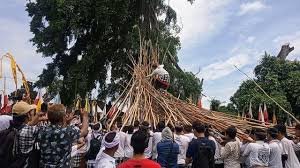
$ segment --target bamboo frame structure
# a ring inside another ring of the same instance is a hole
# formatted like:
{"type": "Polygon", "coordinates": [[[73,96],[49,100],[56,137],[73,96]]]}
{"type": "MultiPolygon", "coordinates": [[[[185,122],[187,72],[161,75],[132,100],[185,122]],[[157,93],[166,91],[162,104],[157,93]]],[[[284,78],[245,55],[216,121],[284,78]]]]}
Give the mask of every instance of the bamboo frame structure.
{"type": "MultiPolygon", "coordinates": [[[[123,126],[132,125],[135,120],[142,121],[148,121],[155,128],[158,122],[164,120],[168,124],[174,125],[178,122],[185,124],[191,124],[195,121],[199,121],[205,124],[210,125],[212,130],[219,133],[223,132],[228,126],[235,126],[238,131],[237,133],[239,138],[245,139],[249,138],[245,131],[253,128],[260,128],[265,129],[273,125],[271,124],[263,124],[257,120],[243,118],[222,113],[199,108],[195,105],[181,100],[166,92],[156,90],[152,85],[150,79],[146,78],[147,75],[151,73],[152,64],[158,62],[159,54],[158,47],[154,47],[149,41],[140,42],[140,50],[139,59],[136,61],[132,59],[133,64],[132,73],[132,78],[125,88],[124,90],[115,103],[114,108],[117,109],[113,114],[110,121],[109,128],[110,128],[121,118],[123,126]],[[129,106],[126,110],[122,110],[125,105],[129,106]]],[[[294,133],[292,128],[288,128],[288,132],[293,134],[294,133]]]]}

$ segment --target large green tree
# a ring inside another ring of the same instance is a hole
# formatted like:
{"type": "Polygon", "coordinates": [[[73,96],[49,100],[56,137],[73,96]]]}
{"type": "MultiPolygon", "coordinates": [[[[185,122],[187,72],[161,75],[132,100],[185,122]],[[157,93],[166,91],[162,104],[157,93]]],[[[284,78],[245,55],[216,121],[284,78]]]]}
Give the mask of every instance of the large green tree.
{"type": "Polygon", "coordinates": [[[180,30],[176,23],[176,12],[169,6],[165,0],[83,0],[37,0],[27,2],[27,9],[28,13],[31,18],[30,29],[34,36],[31,40],[37,48],[37,52],[42,53],[44,57],[51,57],[52,60],[43,71],[36,85],[40,87],[50,86],[50,90],[59,90],[63,101],[67,104],[71,103],[75,96],[75,92],[83,96],[89,91],[96,87],[97,82],[100,84],[99,93],[99,99],[108,96],[113,97],[122,90],[130,78],[130,70],[131,62],[128,56],[129,51],[137,59],[139,47],[139,33],[138,29],[133,27],[139,27],[142,39],[151,39],[153,43],[158,43],[161,49],[161,56],[168,49],[169,51],[165,59],[164,63],[171,74],[171,78],[172,84],[181,81],[189,81],[172,86],[171,91],[179,90],[182,85],[185,92],[184,99],[190,96],[190,94],[200,94],[201,90],[201,82],[191,73],[183,72],[178,65],[177,51],[180,47],[179,38],[174,36],[171,32],[178,32],[180,30]],[[108,69],[111,69],[111,82],[108,86],[106,82],[108,69]],[[77,56],[82,56],[82,61],[77,61],[77,56]],[[60,81],[60,88],[50,85],[55,85],[60,81]],[[156,19],[164,17],[165,15],[165,19],[156,19]]]}
{"type": "MultiPolygon", "coordinates": [[[[297,61],[292,61],[280,59],[276,57],[265,54],[261,61],[259,65],[256,66],[254,70],[255,78],[254,80],[277,102],[283,107],[287,110],[292,112],[294,115],[299,116],[300,106],[300,63],[297,61]]],[[[262,92],[255,84],[252,80],[245,80],[241,85],[234,95],[231,97],[231,101],[235,104],[240,111],[247,111],[251,100],[252,106],[255,118],[257,116],[258,106],[262,103],[266,103],[271,115],[274,111],[280,118],[284,119],[286,116],[279,107],[262,92]]]]}

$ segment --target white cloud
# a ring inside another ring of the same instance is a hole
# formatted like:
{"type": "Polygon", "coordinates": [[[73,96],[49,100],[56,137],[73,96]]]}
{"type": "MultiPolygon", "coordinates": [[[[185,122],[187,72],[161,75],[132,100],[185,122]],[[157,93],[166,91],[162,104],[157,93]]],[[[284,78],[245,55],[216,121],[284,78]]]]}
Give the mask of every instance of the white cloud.
{"type": "Polygon", "coordinates": [[[210,36],[216,33],[224,27],[224,24],[228,15],[224,9],[233,0],[209,0],[211,1],[203,0],[196,0],[192,5],[186,1],[182,0],[173,0],[169,3],[177,13],[178,22],[182,29],[179,35],[180,36],[183,48],[190,46],[200,41],[204,41],[210,36]]]}
{"type": "MultiPolygon", "coordinates": [[[[36,54],[35,49],[32,44],[29,40],[33,35],[29,32],[29,22],[25,20],[23,21],[17,21],[12,19],[8,19],[0,17],[0,32],[0,45],[1,47],[0,52],[0,56],[4,55],[5,53],[10,52],[14,57],[17,63],[20,67],[24,73],[27,79],[31,81],[37,80],[37,76],[41,73],[43,68],[44,68],[46,63],[49,62],[49,59],[42,58],[41,54],[36,54]]],[[[5,75],[11,78],[11,72],[9,66],[9,61],[3,61],[5,74],[5,75]]],[[[7,85],[12,85],[13,81],[9,79],[7,85]]],[[[2,90],[2,83],[0,88],[2,90]]],[[[11,89],[7,91],[12,91],[11,89]]],[[[21,80],[18,81],[21,83],[21,80]]]]}
{"type": "Polygon", "coordinates": [[[253,1],[255,2],[250,2],[244,3],[240,5],[240,12],[239,10],[238,15],[242,16],[243,15],[254,12],[257,12],[267,8],[267,6],[261,1],[253,1]]]}
{"type": "Polygon", "coordinates": [[[240,68],[250,63],[250,55],[247,53],[240,53],[224,61],[220,61],[209,65],[203,68],[199,76],[201,77],[199,78],[203,78],[206,80],[213,80],[226,76],[230,74],[236,70],[234,66],[234,65],[240,68]]]}
{"type": "Polygon", "coordinates": [[[273,41],[276,48],[278,48],[278,53],[280,50],[281,45],[285,44],[286,43],[290,43],[290,46],[294,46],[295,47],[294,51],[292,51],[288,57],[288,59],[293,60],[297,58],[300,58],[300,31],[299,31],[286,35],[284,35],[276,37],[273,41]]]}
{"type": "Polygon", "coordinates": [[[253,43],[254,42],[256,38],[253,36],[249,36],[246,40],[247,43],[253,43]]]}

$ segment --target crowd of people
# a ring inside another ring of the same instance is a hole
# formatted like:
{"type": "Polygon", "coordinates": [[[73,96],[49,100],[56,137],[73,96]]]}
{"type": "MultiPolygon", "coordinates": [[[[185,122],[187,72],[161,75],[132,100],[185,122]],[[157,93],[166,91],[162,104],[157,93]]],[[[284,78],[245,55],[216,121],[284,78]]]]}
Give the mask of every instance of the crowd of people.
{"type": "Polygon", "coordinates": [[[196,168],[263,168],[267,167],[272,168],[300,168],[299,158],[296,154],[300,152],[300,144],[297,138],[300,138],[300,125],[295,126],[296,136],[292,140],[287,134],[285,125],[277,125],[266,130],[255,128],[248,131],[249,136],[246,140],[237,138],[237,129],[233,126],[228,127],[223,133],[216,132],[213,128],[198,121],[193,122],[192,125],[186,125],[176,122],[174,126],[170,124],[166,125],[164,121],[160,121],[155,127],[146,121],[135,121],[133,125],[124,126],[121,121],[114,123],[89,123],[88,113],[83,110],[72,111],[72,108],[66,108],[61,104],[55,104],[46,108],[41,112],[36,112],[36,106],[27,104],[26,102],[20,101],[15,104],[12,109],[12,116],[0,116],[0,159],[1,167],[58,168],[158,168],[185,168],[189,167],[196,168]]]}

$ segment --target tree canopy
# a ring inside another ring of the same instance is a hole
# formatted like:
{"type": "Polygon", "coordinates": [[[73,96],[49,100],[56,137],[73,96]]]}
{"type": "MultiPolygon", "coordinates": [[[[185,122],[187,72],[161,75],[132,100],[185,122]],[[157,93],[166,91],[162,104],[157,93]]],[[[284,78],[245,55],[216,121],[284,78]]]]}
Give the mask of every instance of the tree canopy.
{"type": "MultiPolygon", "coordinates": [[[[296,61],[283,60],[265,53],[259,65],[256,66],[254,70],[255,77],[255,81],[277,102],[283,107],[287,110],[292,112],[295,116],[299,116],[300,106],[300,62],[296,61]]],[[[239,88],[231,98],[231,100],[240,112],[243,111],[248,111],[250,100],[252,103],[252,105],[254,116],[258,116],[257,115],[258,108],[260,103],[266,103],[268,108],[269,114],[275,112],[280,118],[284,119],[286,116],[278,106],[271,100],[256,86],[254,82],[250,80],[246,80],[241,84],[239,88]]]]}
{"type": "MultiPolygon", "coordinates": [[[[139,51],[139,39],[152,40],[153,43],[160,47],[162,56],[168,49],[164,63],[171,74],[172,88],[169,90],[173,93],[183,88],[185,94],[181,98],[185,99],[193,94],[196,95],[201,93],[201,82],[192,74],[188,72],[183,72],[178,65],[177,51],[181,48],[179,38],[174,35],[180,31],[179,27],[176,23],[176,12],[169,6],[165,0],[84,0],[56,0],[52,1],[38,0],[27,2],[27,12],[31,18],[30,29],[34,36],[31,40],[37,48],[37,52],[42,53],[44,57],[52,57],[52,62],[48,64],[39,77],[39,81],[35,84],[39,87],[50,87],[49,91],[55,94],[58,90],[65,104],[71,104],[77,92],[82,96],[93,89],[99,84],[98,97],[103,98],[107,96],[115,97],[123,88],[131,77],[130,71],[131,63],[128,53],[129,53],[137,58],[139,51]],[[112,73],[109,85],[107,82],[108,76],[108,71],[112,73]],[[78,61],[78,56],[82,56],[82,60],[78,61]],[[52,86],[57,84],[59,81],[59,86],[52,86]]],[[[188,0],[191,4],[194,0],[188,0]]]]}

